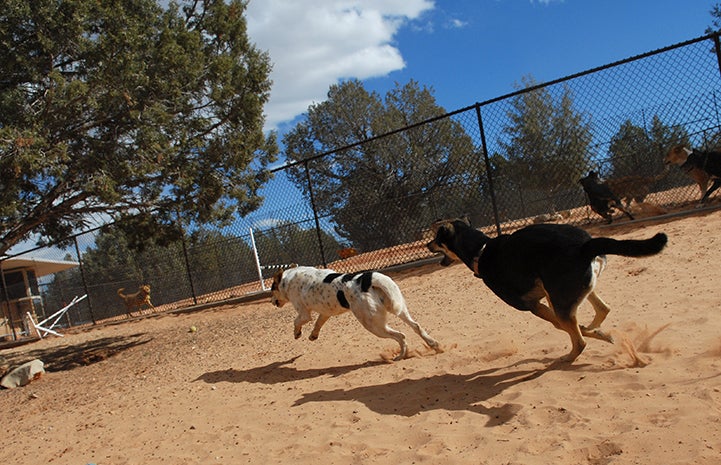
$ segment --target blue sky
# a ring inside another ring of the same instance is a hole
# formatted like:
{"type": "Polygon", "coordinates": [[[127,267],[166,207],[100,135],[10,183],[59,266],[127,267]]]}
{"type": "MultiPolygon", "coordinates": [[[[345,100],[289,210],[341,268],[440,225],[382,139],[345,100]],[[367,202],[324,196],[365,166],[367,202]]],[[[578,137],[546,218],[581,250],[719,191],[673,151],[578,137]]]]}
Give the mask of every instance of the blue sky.
{"type": "Polygon", "coordinates": [[[512,92],[523,76],[532,75],[538,83],[548,81],[701,36],[712,23],[710,11],[715,2],[705,0],[312,0],[251,0],[248,13],[250,38],[261,48],[269,51],[274,68],[271,103],[266,107],[269,128],[283,132],[292,126],[311,103],[324,100],[329,86],[346,78],[360,78],[367,88],[384,94],[398,82],[403,84],[413,79],[434,89],[437,102],[450,111],[512,92]]]}
{"type": "Polygon", "coordinates": [[[709,11],[714,2],[697,0],[683,1],[665,0],[573,0],[542,2],[526,0],[459,0],[437,2],[436,7],[427,14],[429,23],[433,25],[432,32],[403,27],[397,36],[396,43],[406,62],[406,67],[387,76],[370,80],[369,84],[383,91],[393,80],[404,82],[411,78],[434,87],[439,104],[451,110],[512,92],[523,75],[531,74],[539,82],[548,81],[703,35],[712,20],[709,11]],[[463,22],[456,27],[448,26],[455,19],[463,22]]]}

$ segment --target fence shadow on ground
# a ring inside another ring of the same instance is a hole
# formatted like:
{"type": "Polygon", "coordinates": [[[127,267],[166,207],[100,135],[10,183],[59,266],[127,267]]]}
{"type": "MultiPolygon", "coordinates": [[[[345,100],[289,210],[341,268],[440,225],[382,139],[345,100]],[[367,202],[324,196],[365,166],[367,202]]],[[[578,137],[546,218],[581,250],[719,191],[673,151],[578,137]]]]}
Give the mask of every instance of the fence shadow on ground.
{"type": "Polygon", "coordinates": [[[73,345],[34,350],[5,356],[5,363],[11,366],[17,366],[34,359],[39,359],[43,361],[45,370],[49,372],[57,372],[70,370],[83,366],[87,366],[107,359],[124,351],[150,342],[153,338],[141,333],[128,336],[116,337],[108,337],[73,345]]]}

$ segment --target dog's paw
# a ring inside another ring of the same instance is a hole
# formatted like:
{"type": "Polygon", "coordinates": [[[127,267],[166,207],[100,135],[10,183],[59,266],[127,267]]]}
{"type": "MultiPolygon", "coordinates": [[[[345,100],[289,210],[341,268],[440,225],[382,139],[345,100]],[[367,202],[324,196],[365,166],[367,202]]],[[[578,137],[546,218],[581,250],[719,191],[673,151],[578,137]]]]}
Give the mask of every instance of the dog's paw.
{"type": "Polygon", "coordinates": [[[406,358],[406,354],[395,352],[397,351],[390,349],[385,350],[379,354],[382,360],[387,363],[392,363],[397,362],[406,358]]]}
{"type": "Polygon", "coordinates": [[[431,341],[434,343],[428,343],[428,346],[436,352],[437,354],[442,353],[445,351],[443,349],[437,341],[431,341]]]}
{"type": "Polygon", "coordinates": [[[405,347],[400,350],[400,351],[393,359],[394,362],[400,361],[405,359],[408,355],[408,351],[405,347]]]}
{"type": "Polygon", "coordinates": [[[309,340],[314,341],[318,339],[318,335],[314,335],[312,334],[309,336],[309,340]]]}
{"type": "Polygon", "coordinates": [[[612,336],[603,331],[599,328],[594,329],[590,329],[582,325],[581,324],[580,328],[584,336],[589,337],[595,338],[613,344],[614,340],[612,336]]]}
{"type": "Polygon", "coordinates": [[[301,332],[298,332],[294,334],[294,338],[297,339],[299,339],[301,336],[301,332]]]}

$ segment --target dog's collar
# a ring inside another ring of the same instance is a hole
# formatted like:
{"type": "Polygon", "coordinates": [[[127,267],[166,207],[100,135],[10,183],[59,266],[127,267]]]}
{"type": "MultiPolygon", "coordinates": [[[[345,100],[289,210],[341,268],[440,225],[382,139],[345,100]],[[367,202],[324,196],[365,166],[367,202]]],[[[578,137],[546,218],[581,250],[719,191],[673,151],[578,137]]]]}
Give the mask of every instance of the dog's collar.
{"type": "Polygon", "coordinates": [[[474,276],[480,278],[479,267],[478,269],[479,263],[480,257],[481,257],[486,247],[487,243],[484,243],[483,245],[476,256],[474,257],[473,262],[473,266],[474,276]]]}

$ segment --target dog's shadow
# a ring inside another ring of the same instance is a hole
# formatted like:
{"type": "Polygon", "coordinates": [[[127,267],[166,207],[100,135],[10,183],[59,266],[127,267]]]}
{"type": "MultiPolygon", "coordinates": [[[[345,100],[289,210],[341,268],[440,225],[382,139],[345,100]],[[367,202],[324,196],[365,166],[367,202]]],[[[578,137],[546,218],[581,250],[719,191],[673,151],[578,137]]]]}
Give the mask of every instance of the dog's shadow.
{"type": "Polygon", "coordinates": [[[225,382],[237,383],[244,382],[252,383],[275,384],[316,378],[323,376],[336,377],[359,369],[381,365],[389,364],[383,361],[370,361],[358,364],[317,369],[300,370],[290,365],[298,359],[301,354],[285,361],[276,362],[263,366],[242,370],[231,369],[205,373],[194,381],[203,381],[210,384],[225,382]]]}
{"type": "MultiPolygon", "coordinates": [[[[502,425],[512,419],[522,408],[521,404],[507,403],[492,403],[493,399],[507,389],[538,378],[549,371],[578,369],[581,365],[570,365],[566,363],[555,361],[540,369],[518,369],[510,371],[504,370],[524,363],[524,360],[509,367],[492,368],[464,375],[450,373],[418,379],[405,379],[398,382],[364,386],[348,389],[323,390],[305,394],[292,405],[297,406],[313,402],[344,401],[362,402],[368,409],[383,415],[398,415],[410,417],[419,413],[432,410],[467,411],[487,416],[486,427],[502,425]]],[[[540,360],[528,360],[528,362],[537,362],[540,360]]]]}
{"type": "MultiPolygon", "coordinates": [[[[512,419],[522,408],[521,404],[507,403],[493,404],[492,400],[508,388],[536,379],[546,373],[556,370],[577,370],[585,365],[567,364],[557,360],[522,360],[506,367],[496,367],[469,374],[454,374],[450,373],[417,379],[406,379],[396,382],[362,386],[350,389],[320,390],[304,394],[292,404],[298,406],[314,402],[336,402],[340,401],[361,402],[370,410],[383,415],[397,415],[410,417],[421,412],[434,410],[467,411],[488,416],[487,427],[502,425],[512,419]],[[519,369],[522,364],[539,362],[545,364],[543,368],[519,369]]],[[[370,361],[360,364],[315,369],[299,370],[289,365],[301,356],[296,356],[291,359],[245,370],[231,369],[205,373],[195,380],[212,384],[222,382],[241,382],[273,384],[303,380],[326,376],[336,377],[359,369],[388,364],[383,361],[370,361]]]]}

